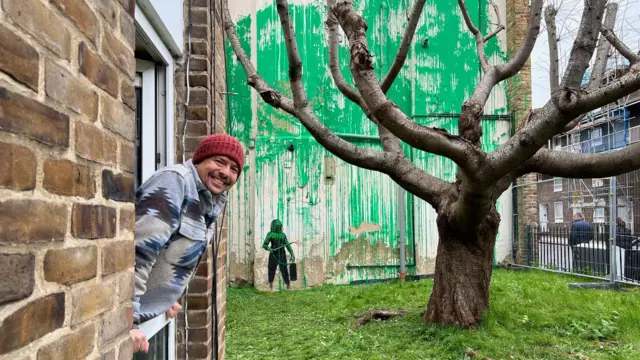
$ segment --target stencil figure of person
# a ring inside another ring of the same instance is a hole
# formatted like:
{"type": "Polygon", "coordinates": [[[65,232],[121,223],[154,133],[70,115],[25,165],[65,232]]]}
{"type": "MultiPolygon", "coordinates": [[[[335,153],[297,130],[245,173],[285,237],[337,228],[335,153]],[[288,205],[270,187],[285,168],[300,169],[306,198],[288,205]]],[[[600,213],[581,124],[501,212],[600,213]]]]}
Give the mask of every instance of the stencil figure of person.
{"type": "Polygon", "coordinates": [[[275,218],[271,223],[271,228],[264,241],[262,247],[266,250],[270,252],[268,264],[268,280],[270,289],[273,289],[273,283],[275,276],[276,268],[279,267],[282,277],[288,290],[290,287],[290,282],[285,248],[290,252],[290,261],[295,262],[295,257],[292,249],[283,230],[283,226],[281,221],[275,218]]]}

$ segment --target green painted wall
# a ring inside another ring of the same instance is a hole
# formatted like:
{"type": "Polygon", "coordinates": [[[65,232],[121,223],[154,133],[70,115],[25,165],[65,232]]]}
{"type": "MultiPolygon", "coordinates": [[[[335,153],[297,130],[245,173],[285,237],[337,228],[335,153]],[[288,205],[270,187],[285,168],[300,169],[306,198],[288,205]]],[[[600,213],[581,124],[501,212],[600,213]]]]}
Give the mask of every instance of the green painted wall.
{"type": "MultiPolygon", "coordinates": [[[[229,132],[241,139],[247,150],[248,161],[239,184],[232,193],[229,227],[230,281],[246,280],[260,287],[265,286],[267,254],[260,246],[274,217],[282,220],[297,257],[299,280],[294,285],[299,287],[397,276],[395,264],[399,262],[396,185],[386,175],[354,167],[339,160],[323,149],[295,119],[259,101],[246,84],[246,77],[229,46],[227,50],[228,91],[238,94],[229,98],[229,132]],[[336,173],[332,185],[325,181],[325,157],[335,160],[336,173]],[[384,265],[379,267],[347,267],[347,265],[384,265]]],[[[408,58],[389,95],[406,113],[422,124],[443,127],[453,133],[457,133],[457,119],[443,117],[426,117],[427,113],[459,113],[463,101],[470,96],[479,77],[479,67],[474,41],[463,23],[456,2],[436,1],[428,4],[422,17],[408,58]],[[428,46],[422,46],[423,39],[428,39],[428,46]]],[[[347,134],[376,135],[377,130],[357,106],[343,97],[333,84],[328,67],[328,54],[324,24],[326,8],[323,1],[294,1],[291,8],[304,69],[303,81],[313,108],[321,120],[336,133],[347,134]]],[[[274,1],[238,1],[230,6],[244,45],[265,80],[286,94],[290,94],[286,51],[274,1]]],[[[408,12],[409,1],[371,0],[355,4],[369,25],[369,43],[380,78],[391,64],[401,40],[408,12]]],[[[406,201],[407,262],[413,265],[414,252],[418,263],[408,268],[409,273],[428,273],[433,267],[437,242],[435,214],[429,205],[407,194],[406,201]]],[[[406,152],[420,167],[445,180],[453,180],[455,170],[452,161],[406,147],[406,152]]],[[[483,145],[486,151],[496,148],[509,134],[509,123],[484,121],[483,145]]],[[[494,20],[491,6],[466,1],[472,16],[485,32],[494,20]]],[[[498,86],[485,110],[485,114],[504,114],[508,112],[504,86],[498,86]]],[[[486,48],[491,61],[504,61],[504,47],[498,39],[492,39],[486,48]]],[[[352,80],[348,68],[348,45],[343,37],[340,52],[345,78],[352,80]]],[[[380,149],[377,141],[357,140],[357,146],[380,149]]]]}

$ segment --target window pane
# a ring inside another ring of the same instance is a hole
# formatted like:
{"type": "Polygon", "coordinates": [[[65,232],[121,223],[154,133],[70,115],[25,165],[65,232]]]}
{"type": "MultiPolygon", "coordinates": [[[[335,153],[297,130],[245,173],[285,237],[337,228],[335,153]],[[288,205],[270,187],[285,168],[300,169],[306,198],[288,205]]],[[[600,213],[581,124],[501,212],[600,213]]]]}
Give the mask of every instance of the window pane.
{"type": "Polygon", "coordinates": [[[145,354],[146,353],[140,352],[134,354],[133,360],[169,360],[168,354],[169,328],[168,323],[164,328],[154,335],[149,341],[149,352],[145,354]]]}

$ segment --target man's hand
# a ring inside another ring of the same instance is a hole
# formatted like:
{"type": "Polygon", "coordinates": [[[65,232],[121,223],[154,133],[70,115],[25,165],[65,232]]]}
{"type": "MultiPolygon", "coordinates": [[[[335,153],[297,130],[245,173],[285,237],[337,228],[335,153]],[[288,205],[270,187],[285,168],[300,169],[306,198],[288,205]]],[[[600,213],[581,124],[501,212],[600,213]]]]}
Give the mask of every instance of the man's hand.
{"type": "Polygon", "coordinates": [[[131,329],[130,331],[130,335],[133,341],[134,345],[134,353],[141,351],[145,352],[143,353],[148,353],[149,347],[149,343],[147,339],[145,334],[139,329],[131,329]]]}
{"type": "Polygon", "coordinates": [[[290,257],[290,262],[295,262],[295,256],[292,254],[290,257]]]}
{"type": "Polygon", "coordinates": [[[167,312],[167,316],[170,318],[174,318],[183,307],[177,302],[171,306],[167,312]]]}

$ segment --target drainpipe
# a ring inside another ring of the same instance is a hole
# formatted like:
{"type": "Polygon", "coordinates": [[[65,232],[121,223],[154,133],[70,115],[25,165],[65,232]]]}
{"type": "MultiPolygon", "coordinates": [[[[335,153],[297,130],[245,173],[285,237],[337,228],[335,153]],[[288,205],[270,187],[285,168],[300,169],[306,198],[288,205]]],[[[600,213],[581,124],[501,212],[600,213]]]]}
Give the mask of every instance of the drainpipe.
{"type": "Polygon", "coordinates": [[[397,184],[397,194],[398,198],[397,207],[398,205],[397,213],[397,224],[399,231],[400,262],[400,268],[399,272],[401,281],[405,282],[406,276],[406,257],[405,234],[405,194],[404,189],[397,184]]]}

